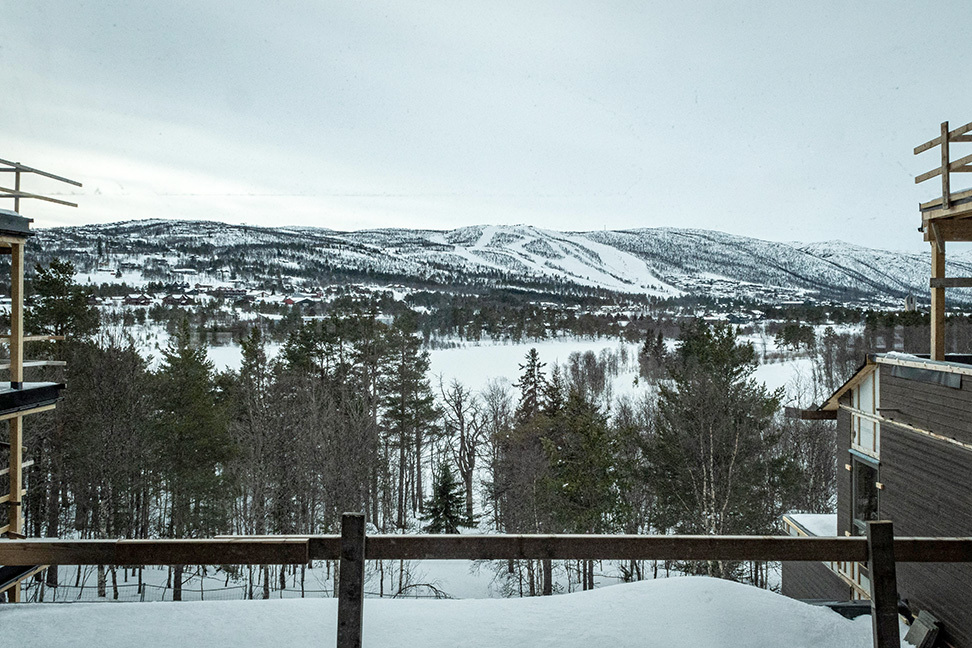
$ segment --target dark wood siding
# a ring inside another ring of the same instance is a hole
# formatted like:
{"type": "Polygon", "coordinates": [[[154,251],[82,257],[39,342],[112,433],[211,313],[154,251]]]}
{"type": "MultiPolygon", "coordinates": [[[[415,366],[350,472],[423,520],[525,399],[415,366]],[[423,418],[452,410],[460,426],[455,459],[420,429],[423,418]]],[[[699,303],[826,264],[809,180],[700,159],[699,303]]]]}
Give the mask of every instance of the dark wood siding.
{"type": "MultiPolygon", "coordinates": [[[[890,424],[882,425],[880,479],[884,485],[879,504],[881,517],[893,520],[896,536],[972,536],[972,451],[890,424]]],[[[943,621],[943,639],[959,648],[972,648],[972,565],[924,564],[899,563],[897,570],[899,595],[903,599],[907,599],[913,610],[926,609],[943,621]]],[[[882,407],[898,407],[900,392],[886,389],[882,380],[882,407]]],[[[935,409],[937,404],[929,402],[922,411],[935,409]]],[[[931,431],[939,433],[941,429],[931,426],[931,431]]],[[[917,407],[912,397],[909,407],[917,407]]]]}
{"type": "MultiPolygon", "coordinates": [[[[851,517],[851,472],[845,469],[845,465],[851,463],[850,453],[851,425],[850,414],[844,410],[839,410],[837,418],[837,451],[836,455],[837,461],[836,473],[837,485],[837,507],[838,515],[837,532],[838,536],[844,536],[846,532],[850,531],[851,517]]],[[[846,402],[841,398],[841,403],[846,402]]]]}
{"type": "Polygon", "coordinates": [[[898,421],[967,443],[972,444],[972,377],[963,376],[962,389],[955,389],[944,386],[890,376],[890,372],[881,371],[881,413],[885,418],[898,421]]]}
{"type": "Polygon", "coordinates": [[[851,587],[834,573],[824,563],[818,562],[782,562],[782,584],[781,591],[783,595],[792,598],[804,600],[851,601],[851,587]]]}

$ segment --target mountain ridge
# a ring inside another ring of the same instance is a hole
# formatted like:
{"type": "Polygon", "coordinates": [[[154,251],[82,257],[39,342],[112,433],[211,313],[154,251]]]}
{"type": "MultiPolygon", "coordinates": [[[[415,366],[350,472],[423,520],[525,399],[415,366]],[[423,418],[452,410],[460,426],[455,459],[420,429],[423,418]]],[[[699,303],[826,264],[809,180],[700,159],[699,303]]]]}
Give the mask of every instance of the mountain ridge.
{"type": "MultiPolygon", "coordinates": [[[[229,274],[254,283],[271,277],[302,285],[334,283],[357,276],[428,283],[449,287],[548,287],[552,290],[597,290],[659,298],[684,296],[749,297],[761,301],[796,299],[896,302],[909,294],[927,295],[930,254],[882,250],[836,240],[811,243],[769,241],[712,230],[667,227],[614,230],[560,231],[526,225],[472,225],[449,230],[385,228],[346,231],[305,226],[259,227],[218,222],[149,219],[36,230],[35,242],[43,255],[67,257],[84,270],[110,260],[143,266],[155,279],[162,280],[166,266],[229,274]]],[[[950,258],[950,274],[972,277],[972,257],[960,254],[950,258]]]]}

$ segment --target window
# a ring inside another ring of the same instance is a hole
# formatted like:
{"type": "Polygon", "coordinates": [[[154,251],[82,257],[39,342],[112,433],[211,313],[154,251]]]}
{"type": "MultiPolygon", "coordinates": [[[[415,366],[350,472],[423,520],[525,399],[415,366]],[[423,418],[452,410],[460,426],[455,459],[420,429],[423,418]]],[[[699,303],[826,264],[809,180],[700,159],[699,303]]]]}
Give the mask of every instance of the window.
{"type": "Polygon", "coordinates": [[[878,475],[878,466],[852,457],[852,532],[856,535],[866,535],[866,522],[878,519],[878,491],[877,487],[878,475]]]}

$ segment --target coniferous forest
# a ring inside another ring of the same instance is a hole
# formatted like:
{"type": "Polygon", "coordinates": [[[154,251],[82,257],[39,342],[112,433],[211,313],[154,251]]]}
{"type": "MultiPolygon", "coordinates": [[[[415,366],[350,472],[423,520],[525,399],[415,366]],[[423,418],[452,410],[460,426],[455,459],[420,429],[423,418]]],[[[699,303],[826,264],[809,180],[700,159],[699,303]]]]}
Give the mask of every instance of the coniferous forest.
{"type": "MultiPolygon", "coordinates": [[[[30,330],[67,336],[43,352],[68,364],[39,370],[37,379],[65,382],[64,398],[53,413],[31,418],[26,429],[28,454],[36,462],[27,473],[26,524],[30,537],[157,538],[336,533],[342,511],[364,511],[372,533],[456,533],[464,527],[499,533],[643,533],[758,534],[779,532],[778,517],[785,511],[827,512],[834,506],[833,430],[820,422],[784,420],[780,412],[780,396],[753,380],[757,351],[739,340],[732,325],[691,321],[681,325],[674,351],[667,351],[660,332],[647,334],[639,359],[642,380],[654,387],[640,400],[612,397],[607,376],[611,369],[590,353],[563,366],[549,366],[535,349],[522,359],[513,388],[496,382],[476,393],[460,383],[434,384],[414,312],[405,310],[387,324],[376,313],[350,304],[293,327],[279,356],[270,361],[263,332],[255,327],[239,341],[244,355],[239,371],[216,373],[188,320],[182,320],[154,370],[126,336],[104,330],[67,263],[37,269],[28,323],[30,330]]],[[[507,595],[548,595],[567,583],[576,590],[594,587],[595,561],[513,561],[491,566],[507,595]]],[[[656,578],[660,570],[707,574],[767,585],[765,565],[719,563],[650,565],[634,562],[618,566],[624,579],[656,578]]],[[[839,383],[856,362],[854,355],[835,356],[843,341],[820,340],[822,390],[839,383]]],[[[226,569],[228,575],[246,580],[250,597],[266,596],[287,582],[284,568],[226,569]]],[[[98,572],[102,592],[119,577],[109,565],[98,572]]],[[[169,575],[176,600],[186,577],[178,567],[169,575]]],[[[45,577],[50,588],[66,576],[51,567],[45,577]]]]}

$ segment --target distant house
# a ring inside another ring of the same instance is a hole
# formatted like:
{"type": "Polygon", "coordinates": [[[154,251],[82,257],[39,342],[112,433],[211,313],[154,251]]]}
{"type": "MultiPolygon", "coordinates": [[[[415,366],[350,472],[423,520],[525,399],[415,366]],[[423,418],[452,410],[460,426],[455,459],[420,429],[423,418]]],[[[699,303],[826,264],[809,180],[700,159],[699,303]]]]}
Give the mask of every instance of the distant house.
{"type": "Polygon", "coordinates": [[[173,294],[164,296],[162,300],[163,305],[184,307],[187,306],[195,305],[196,303],[194,299],[188,295],[184,294],[173,294]]]}
{"type": "Polygon", "coordinates": [[[125,297],[123,302],[125,305],[136,306],[150,306],[153,302],[152,298],[148,295],[144,293],[138,293],[136,294],[130,294],[125,297]]]}
{"type": "MultiPolygon", "coordinates": [[[[972,356],[949,356],[942,362],[899,353],[871,355],[864,366],[812,414],[837,420],[837,512],[828,534],[813,530],[813,516],[784,516],[793,535],[863,535],[868,520],[887,519],[893,522],[896,536],[972,537],[972,356]]],[[[940,638],[956,648],[972,648],[972,564],[898,563],[897,568],[898,593],[913,615],[926,610],[939,620],[943,629],[940,638]]],[[[868,598],[870,587],[865,563],[783,563],[782,593],[795,598],[841,600],[868,598]]]]}

